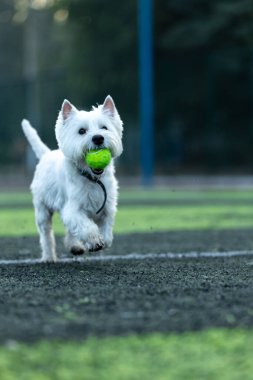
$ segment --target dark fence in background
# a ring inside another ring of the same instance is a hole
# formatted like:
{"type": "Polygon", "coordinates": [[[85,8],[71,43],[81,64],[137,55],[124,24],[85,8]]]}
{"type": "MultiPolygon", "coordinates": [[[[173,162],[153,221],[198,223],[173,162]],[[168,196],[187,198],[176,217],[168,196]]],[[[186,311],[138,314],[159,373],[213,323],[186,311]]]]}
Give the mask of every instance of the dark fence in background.
{"type": "MultiPolygon", "coordinates": [[[[175,55],[156,63],[155,79],[155,172],[161,174],[166,174],[185,171],[196,172],[242,171],[253,172],[253,72],[252,51],[245,49],[238,49],[200,55],[175,55]]],[[[0,139],[0,164],[25,164],[25,140],[21,132],[20,122],[23,117],[28,117],[28,103],[30,88],[34,84],[25,82],[13,83],[0,83],[0,112],[1,116],[0,139]]],[[[69,89],[68,81],[63,78],[47,77],[40,80],[38,84],[38,104],[39,114],[36,120],[30,120],[38,129],[41,136],[51,148],[56,148],[54,128],[56,118],[64,97],[68,97],[69,89]]],[[[141,143],[138,120],[138,114],[131,115],[125,112],[124,102],[129,102],[122,94],[115,94],[116,103],[123,119],[125,127],[124,136],[124,154],[119,162],[122,171],[128,173],[139,173],[139,148],[141,143]]],[[[87,109],[93,104],[80,100],[76,107],[87,109]]],[[[103,102],[102,96],[97,102],[103,102]]]]}
{"type": "MultiPolygon", "coordinates": [[[[0,167],[3,171],[5,166],[19,165],[26,167],[26,153],[27,143],[21,128],[21,120],[24,118],[29,118],[32,125],[37,129],[39,134],[43,140],[52,149],[57,149],[57,144],[54,129],[56,120],[64,98],[68,98],[72,102],[72,97],[68,95],[71,91],[68,87],[68,81],[64,78],[45,78],[36,83],[27,82],[11,83],[0,83],[0,112],[2,116],[0,127],[0,167]],[[36,112],[34,115],[30,108],[31,96],[33,96],[35,85],[36,87],[36,112]]],[[[121,116],[125,123],[124,140],[125,147],[124,154],[118,163],[123,172],[138,173],[139,169],[138,165],[139,159],[139,140],[138,117],[135,112],[135,121],[132,117],[127,120],[121,112],[121,116]]],[[[92,102],[85,101],[73,102],[79,109],[90,110],[92,106],[102,103],[107,93],[96,101],[92,102]]],[[[120,103],[118,100],[117,104],[119,112],[121,111],[120,103]]],[[[74,98],[79,98],[76,94],[74,98]]],[[[114,97],[115,101],[119,99],[114,97]]]]}
{"type": "MultiPolygon", "coordinates": [[[[56,147],[54,125],[63,100],[67,98],[79,108],[89,110],[91,106],[102,102],[107,94],[112,95],[124,123],[124,153],[118,163],[122,174],[137,174],[140,170],[140,148],[142,141],[140,134],[139,119],[137,0],[130,0],[119,5],[117,1],[89,0],[64,0],[50,1],[47,6],[37,9],[28,6],[28,2],[5,0],[0,3],[0,59],[0,167],[3,169],[11,165],[26,165],[26,143],[21,131],[20,123],[23,117],[29,118],[47,144],[52,148],[56,147]]],[[[164,174],[191,172],[214,173],[231,172],[253,172],[253,22],[251,1],[217,0],[208,1],[196,0],[155,0],[154,5],[154,50],[155,174],[164,174]]]]}
{"type": "Polygon", "coordinates": [[[170,56],[157,62],[156,79],[156,126],[159,126],[156,137],[156,147],[157,169],[163,171],[183,169],[197,171],[233,171],[242,170],[253,172],[253,54],[251,49],[229,49],[208,53],[198,53],[170,56]]]}

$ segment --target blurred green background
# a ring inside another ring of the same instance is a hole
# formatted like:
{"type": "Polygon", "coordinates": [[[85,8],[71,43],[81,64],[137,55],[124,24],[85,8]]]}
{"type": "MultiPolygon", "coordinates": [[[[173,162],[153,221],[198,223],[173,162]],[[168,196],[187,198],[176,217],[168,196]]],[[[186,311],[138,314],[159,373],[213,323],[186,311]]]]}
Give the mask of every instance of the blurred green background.
{"type": "MultiPolygon", "coordinates": [[[[78,107],[85,109],[102,102],[108,93],[113,96],[125,125],[124,141],[125,151],[118,164],[121,174],[139,174],[140,169],[139,158],[140,147],[138,70],[138,0],[130,0],[120,3],[115,0],[0,0],[0,111],[1,115],[0,130],[0,167],[4,169],[15,166],[24,167],[26,160],[26,142],[21,132],[20,121],[23,117],[28,117],[51,148],[56,147],[54,124],[63,99],[67,98],[78,107]]],[[[155,174],[194,173],[252,173],[253,169],[253,9],[252,0],[155,0],[153,13],[154,33],[155,174]]]]}

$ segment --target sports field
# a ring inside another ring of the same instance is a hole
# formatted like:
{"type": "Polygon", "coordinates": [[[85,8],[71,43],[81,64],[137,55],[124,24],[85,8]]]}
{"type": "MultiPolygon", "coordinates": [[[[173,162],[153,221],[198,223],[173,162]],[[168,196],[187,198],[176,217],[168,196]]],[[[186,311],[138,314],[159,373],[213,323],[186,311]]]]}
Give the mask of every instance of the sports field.
{"type": "Polygon", "coordinates": [[[1,312],[0,317],[0,380],[25,379],[179,379],[253,379],[253,190],[187,191],[162,189],[150,190],[122,189],[120,193],[119,209],[115,229],[115,239],[112,248],[101,255],[95,254],[79,261],[75,260],[64,250],[62,242],[63,228],[57,216],[54,220],[60,260],[57,264],[41,264],[36,261],[40,256],[38,238],[34,225],[33,210],[29,193],[0,193],[0,244],[1,248],[0,267],[1,312]]]}

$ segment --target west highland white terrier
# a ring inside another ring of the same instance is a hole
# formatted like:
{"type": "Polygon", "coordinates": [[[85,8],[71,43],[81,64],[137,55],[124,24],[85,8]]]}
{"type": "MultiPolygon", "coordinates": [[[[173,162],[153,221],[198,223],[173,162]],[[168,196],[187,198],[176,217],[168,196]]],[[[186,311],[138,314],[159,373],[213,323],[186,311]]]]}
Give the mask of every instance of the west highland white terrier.
{"type": "Polygon", "coordinates": [[[77,110],[68,100],[64,100],[56,123],[55,132],[59,150],[51,150],[42,142],[37,133],[27,120],[22,120],[22,127],[26,137],[39,160],[31,186],[35,211],[36,224],[40,235],[40,242],[42,250],[42,261],[51,262],[57,260],[54,234],[52,228],[52,217],[54,212],[59,212],[66,230],[65,243],[66,248],[74,255],[80,255],[86,252],[94,252],[111,246],[113,238],[113,226],[117,207],[118,185],[115,176],[114,159],[122,154],[123,149],[122,142],[123,125],[112,98],[108,95],[103,104],[93,108],[90,112],[77,110]],[[85,153],[92,149],[109,148],[113,159],[104,170],[93,170],[86,165],[84,158],[85,153]]]}

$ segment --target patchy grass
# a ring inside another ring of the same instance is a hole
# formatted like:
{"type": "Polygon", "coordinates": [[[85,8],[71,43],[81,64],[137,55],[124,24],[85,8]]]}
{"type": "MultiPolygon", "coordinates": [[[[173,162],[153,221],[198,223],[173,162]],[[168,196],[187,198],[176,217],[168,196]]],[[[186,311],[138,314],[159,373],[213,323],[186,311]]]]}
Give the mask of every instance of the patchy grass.
{"type": "MultiPolygon", "coordinates": [[[[249,228],[253,228],[253,205],[234,205],[232,208],[231,205],[211,206],[206,204],[199,206],[186,206],[182,207],[166,206],[161,207],[147,206],[135,206],[120,207],[117,215],[115,228],[114,229],[115,233],[148,232],[171,230],[201,230],[206,229],[249,228]]],[[[34,211],[30,208],[24,209],[2,209],[0,215],[0,236],[17,236],[34,235],[36,231],[34,220],[34,211]]],[[[58,214],[54,219],[54,226],[56,234],[62,234],[64,230],[58,214]]]]}
{"type": "Polygon", "coordinates": [[[128,201],[145,200],[150,200],[154,201],[156,200],[171,201],[175,200],[176,201],[184,200],[193,201],[200,201],[202,200],[207,202],[216,200],[219,201],[225,200],[226,201],[230,200],[233,201],[235,200],[240,201],[253,201],[253,190],[191,190],[177,190],[169,188],[158,188],[142,189],[130,188],[128,189],[124,188],[119,190],[120,200],[128,201]]]}
{"type": "Polygon", "coordinates": [[[0,192],[0,207],[3,207],[7,205],[9,206],[24,205],[28,205],[32,206],[32,197],[31,193],[27,191],[28,192],[7,192],[9,193],[4,192],[0,192]]]}
{"type": "Polygon", "coordinates": [[[201,207],[197,206],[186,206],[178,208],[173,206],[153,207],[135,207],[121,208],[118,213],[116,221],[115,232],[125,233],[132,232],[149,232],[169,230],[191,230],[214,229],[239,228],[253,227],[253,206],[243,206],[239,205],[235,207],[227,206],[214,206],[202,205],[201,207]]]}
{"type": "MultiPolygon", "coordinates": [[[[148,232],[171,230],[190,229],[202,229],[253,228],[253,191],[249,190],[245,190],[241,191],[237,190],[201,191],[173,191],[166,189],[149,190],[123,189],[120,193],[120,200],[129,202],[128,205],[120,205],[116,220],[115,233],[148,232]],[[172,201],[170,204],[144,206],[138,205],[138,200],[155,202],[163,200],[172,201]],[[131,205],[131,201],[137,201],[136,205],[131,205]],[[174,200],[179,202],[176,206],[173,203],[174,200]],[[180,206],[180,199],[185,201],[180,206]]],[[[13,236],[34,235],[36,232],[32,207],[31,195],[27,192],[23,193],[0,193],[0,205],[1,209],[0,216],[0,236],[13,236]]],[[[57,234],[61,234],[65,231],[57,215],[54,219],[55,230],[57,234]]]]}
{"type": "Polygon", "coordinates": [[[170,335],[152,334],[144,336],[111,337],[103,338],[91,338],[81,342],[53,342],[45,341],[29,345],[10,342],[5,346],[0,347],[0,372],[1,380],[12,380],[16,379],[23,380],[67,380],[71,379],[104,380],[137,380],[141,379],[150,380],[235,380],[252,380],[253,368],[252,354],[253,350],[253,330],[237,330],[213,329],[201,332],[191,332],[170,335]]]}
{"type": "MultiPolygon", "coordinates": [[[[253,201],[253,190],[179,190],[175,190],[168,188],[152,188],[148,189],[128,188],[130,189],[124,188],[119,191],[119,201],[143,201],[147,200],[156,201],[178,201],[182,200],[195,201],[203,201],[207,202],[216,201],[230,201],[253,201]]],[[[13,206],[18,205],[22,206],[22,204],[32,206],[32,197],[29,191],[25,192],[0,192],[0,207],[7,205],[13,206]]]]}

